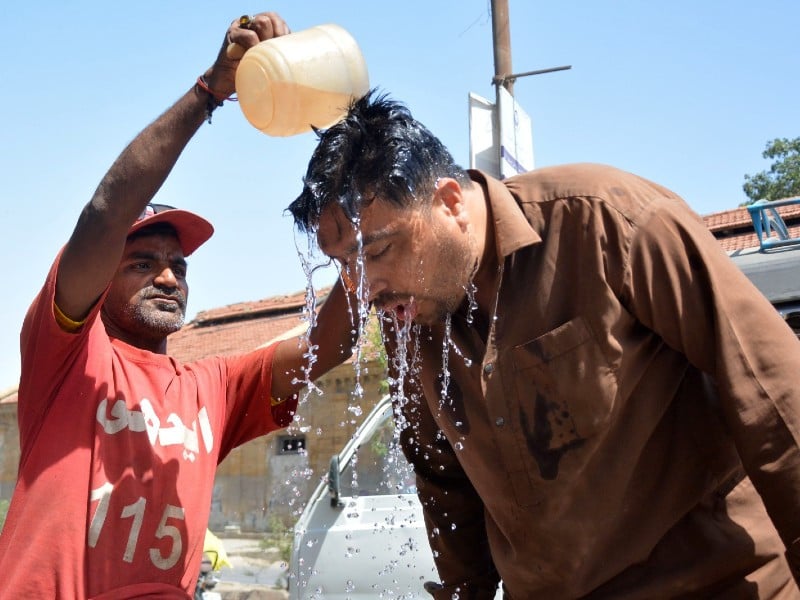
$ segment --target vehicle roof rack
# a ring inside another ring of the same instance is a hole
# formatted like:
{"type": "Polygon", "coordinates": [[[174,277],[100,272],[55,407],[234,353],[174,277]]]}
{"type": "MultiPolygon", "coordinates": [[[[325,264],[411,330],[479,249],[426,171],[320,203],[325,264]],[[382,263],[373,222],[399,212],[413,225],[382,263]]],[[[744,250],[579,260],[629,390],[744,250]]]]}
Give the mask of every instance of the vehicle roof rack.
{"type": "Polygon", "coordinates": [[[786,224],[776,208],[783,206],[800,204],[800,196],[773,201],[760,200],[746,207],[753,222],[761,250],[766,251],[775,248],[798,244],[800,244],[800,237],[790,237],[786,224]]]}

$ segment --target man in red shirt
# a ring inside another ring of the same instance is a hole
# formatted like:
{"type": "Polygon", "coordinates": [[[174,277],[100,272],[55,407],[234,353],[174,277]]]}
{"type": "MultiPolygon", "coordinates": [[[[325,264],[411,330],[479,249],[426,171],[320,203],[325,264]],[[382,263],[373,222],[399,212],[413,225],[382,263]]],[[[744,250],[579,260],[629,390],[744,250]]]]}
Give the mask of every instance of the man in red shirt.
{"type": "MultiPolygon", "coordinates": [[[[222,49],[212,67],[176,103],[137,136],[112,165],[81,214],[73,234],[56,259],[43,288],[28,311],[21,334],[22,366],[18,404],[21,451],[19,478],[0,540],[0,598],[190,598],[200,567],[216,466],[235,446],[289,424],[296,406],[297,379],[302,380],[306,345],[294,339],[236,357],[214,357],[182,365],[166,354],[166,336],[182,327],[188,292],[186,258],[212,235],[212,225],[196,214],[150,203],[189,140],[219,104],[234,91],[235,62],[222,49]]],[[[246,48],[290,30],[276,13],[262,13],[247,23],[234,21],[225,38],[246,48]]],[[[317,323],[349,354],[349,324],[338,316],[347,298],[337,286],[321,310],[317,323]]],[[[344,359],[343,352],[318,350],[312,378],[344,359]]],[[[317,328],[308,343],[317,343],[317,328]]]]}

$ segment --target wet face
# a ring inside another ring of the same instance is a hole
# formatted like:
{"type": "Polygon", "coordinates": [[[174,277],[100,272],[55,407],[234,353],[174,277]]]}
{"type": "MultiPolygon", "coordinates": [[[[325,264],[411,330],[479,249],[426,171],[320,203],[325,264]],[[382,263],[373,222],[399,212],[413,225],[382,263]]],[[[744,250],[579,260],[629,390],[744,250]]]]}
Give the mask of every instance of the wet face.
{"type": "Polygon", "coordinates": [[[395,313],[400,320],[430,325],[443,320],[446,315],[455,311],[463,301],[475,261],[475,254],[468,234],[457,214],[435,197],[432,205],[416,208],[401,208],[377,198],[362,210],[359,228],[351,223],[337,204],[329,205],[321,215],[318,231],[318,243],[323,252],[337,261],[348,278],[357,284],[362,273],[368,289],[368,298],[378,309],[395,313]],[[361,248],[359,261],[359,231],[361,238],[361,248]]]}
{"type": "Polygon", "coordinates": [[[180,329],[184,322],[188,290],[186,279],[187,266],[180,244],[173,234],[154,234],[129,240],[103,306],[103,319],[110,334],[134,345],[147,348],[152,347],[154,342],[161,343],[167,335],[180,329]]]}

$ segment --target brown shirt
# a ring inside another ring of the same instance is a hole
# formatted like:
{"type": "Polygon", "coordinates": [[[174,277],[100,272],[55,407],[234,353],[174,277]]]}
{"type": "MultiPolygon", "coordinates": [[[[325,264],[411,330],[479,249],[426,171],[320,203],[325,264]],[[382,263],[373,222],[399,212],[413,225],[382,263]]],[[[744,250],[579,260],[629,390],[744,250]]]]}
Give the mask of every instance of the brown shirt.
{"type": "Polygon", "coordinates": [[[436,598],[491,598],[498,573],[513,600],[536,598],[800,597],[783,554],[787,546],[792,567],[800,568],[800,343],[769,302],[751,285],[688,206],[671,191],[636,176],[609,167],[585,164],[541,169],[500,182],[481,173],[469,172],[487,194],[500,264],[496,309],[486,323],[468,322],[463,311],[453,316],[450,351],[443,366],[443,327],[421,330],[418,373],[406,373],[404,449],[417,470],[419,491],[444,588],[436,598]]]}

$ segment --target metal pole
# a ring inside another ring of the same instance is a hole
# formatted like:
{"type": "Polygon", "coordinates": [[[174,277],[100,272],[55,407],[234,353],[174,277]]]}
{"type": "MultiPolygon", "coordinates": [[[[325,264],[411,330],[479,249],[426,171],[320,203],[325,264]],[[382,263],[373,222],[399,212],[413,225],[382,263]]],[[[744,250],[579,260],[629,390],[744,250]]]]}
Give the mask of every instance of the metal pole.
{"type": "Polygon", "coordinates": [[[493,81],[495,89],[494,129],[496,137],[496,144],[498,171],[497,177],[502,178],[503,166],[503,141],[504,137],[503,128],[504,118],[501,99],[501,86],[513,96],[513,81],[505,77],[512,72],[511,58],[510,35],[508,0],[491,0],[493,47],[495,74],[493,81]]]}
{"type": "MultiPolygon", "coordinates": [[[[493,111],[494,129],[494,143],[496,147],[499,172],[501,179],[504,168],[504,153],[509,152],[512,158],[516,160],[518,125],[516,115],[507,115],[502,113],[509,110],[518,111],[513,88],[517,78],[571,69],[571,65],[516,73],[512,69],[510,31],[510,20],[508,0],[491,0],[494,70],[495,74],[491,82],[495,87],[495,107],[493,111]],[[511,100],[503,94],[503,87],[509,95],[511,100]],[[503,144],[509,144],[509,148],[503,144]]],[[[515,163],[513,168],[516,172],[518,167],[515,163]]]]}
{"type": "Polygon", "coordinates": [[[500,81],[509,93],[513,95],[513,81],[505,78],[512,73],[510,34],[508,0],[492,0],[491,4],[495,77],[495,81],[500,81]]]}
{"type": "Polygon", "coordinates": [[[493,79],[492,83],[496,85],[507,81],[514,82],[517,78],[535,75],[543,74],[571,69],[571,65],[564,65],[566,66],[555,67],[544,69],[530,71],[506,75],[503,79],[493,79]]]}

